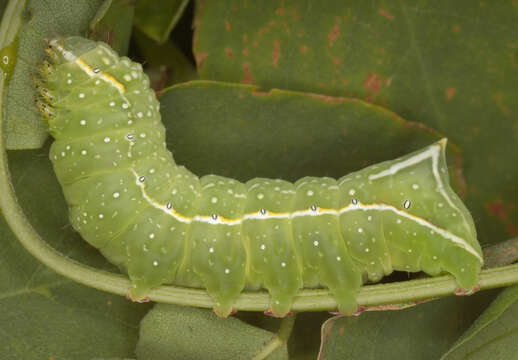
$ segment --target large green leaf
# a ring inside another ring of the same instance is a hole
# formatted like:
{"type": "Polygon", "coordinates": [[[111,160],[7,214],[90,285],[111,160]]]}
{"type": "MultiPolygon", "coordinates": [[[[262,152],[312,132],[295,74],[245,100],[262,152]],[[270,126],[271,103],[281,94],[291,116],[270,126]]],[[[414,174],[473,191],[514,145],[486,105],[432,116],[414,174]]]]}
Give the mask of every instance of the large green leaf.
{"type": "Polygon", "coordinates": [[[101,2],[97,0],[49,0],[45,1],[31,0],[27,4],[25,16],[26,22],[19,34],[18,51],[15,69],[7,89],[6,102],[6,115],[7,119],[6,130],[7,137],[6,146],[10,149],[24,149],[41,147],[48,136],[45,123],[34,105],[35,93],[32,79],[35,75],[37,64],[41,63],[45,56],[42,50],[46,45],[44,40],[58,36],[81,35],[86,35],[89,22],[97,10],[101,2]]]}
{"type": "MultiPolygon", "coordinates": [[[[358,100],[278,90],[263,92],[253,86],[205,81],[194,81],[167,89],[161,98],[162,114],[167,130],[168,147],[172,150],[177,162],[186,166],[199,175],[211,173],[238,178],[243,181],[258,176],[295,180],[306,175],[339,177],[373,163],[394,158],[420,148],[440,139],[440,135],[414,123],[408,122],[383,108],[358,100]]],[[[452,164],[458,163],[458,154],[451,148],[452,164]]]]}
{"type": "Polygon", "coordinates": [[[500,360],[509,359],[516,359],[518,348],[518,335],[516,326],[518,319],[518,286],[515,285],[504,290],[499,295],[484,312],[463,335],[459,340],[441,359],[464,359],[468,358],[474,360],[496,359],[500,360]]]}
{"type": "MultiPolygon", "coordinates": [[[[247,324],[235,318],[219,318],[209,310],[162,304],[158,304],[142,321],[140,336],[136,352],[139,360],[167,360],[172,358],[183,359],[251,359],[275,334],[247,324]]],[[[283,345],[270,355],[267,359],[287,359],[287,346],[283,345]]]]}
{"type": "Polygon", "coordinates": [[[274,0],[256,2],[234,0],[230,1],[200,1],[198,6],[194,49],[201,79],[253,83],[265,89],[278,88],[358,97],[387,107],[409,120],[421,122],[443,133],[460,146],[465,158],[464,167],[468,189],[466,201],[476,220],[480,239],[484,243],[496,243],[518,233],[518,128],[516,120],[518,109],[517,85],[518,78],[518,4],[514,1],[496,1],[488,2],[432,0],[374,1],[335,1],[291,0],[280,3],[274,0]]]}
{"type": "Polygon", "coordinates": [[[365,313],[357,317],[335,317],[326,321],[322,329],[322,344],[319,359],[391,359],[436,360],[471,323],[477,317],[469,308],[475,307],[480,310],[487,305],[489,299],[486,291],[471,298],[446,298],[404,310],[384,312],[365,313]],[[445,314],[452,314],[446,318],[445,314]]]}
{"type": "MultiPolygon", "coordinates": [[[[0,305],[4,310],[0,312],[1,335],[0,340],[0,350],[3,359],[88,359],[95,357],[132,356],[137,339],[139,320],[150,306],[131,303],[122,297],[106,293],[79,285],[56,274],[29,255],[12,234],[3,219],[0,219],[0,305]]],[[[84,263],[102,268],[114,270],[95,250],[85,244],[69,225],[67,212],[60,189],[48,160],[48,147],[38,150],[10,152],[9,161],[14,185],[20,201],[35,228],[51,245],[65,254],[84,263]]]]}

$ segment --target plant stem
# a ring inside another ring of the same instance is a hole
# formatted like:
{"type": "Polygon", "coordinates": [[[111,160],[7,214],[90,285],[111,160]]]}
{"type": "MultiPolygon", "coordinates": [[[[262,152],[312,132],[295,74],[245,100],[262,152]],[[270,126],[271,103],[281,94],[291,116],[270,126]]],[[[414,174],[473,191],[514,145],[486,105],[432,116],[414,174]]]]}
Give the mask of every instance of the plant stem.
{"type": "Polygon", "coordinates": [[[252,360],[261,360],[267,358],[271,354],[278,348],[288,341],[293,329],[296,317],[296,313],[291,314],[282,319],[280,327],[278,332],[262,349],[258,354],[254,356],[252,360]]]}

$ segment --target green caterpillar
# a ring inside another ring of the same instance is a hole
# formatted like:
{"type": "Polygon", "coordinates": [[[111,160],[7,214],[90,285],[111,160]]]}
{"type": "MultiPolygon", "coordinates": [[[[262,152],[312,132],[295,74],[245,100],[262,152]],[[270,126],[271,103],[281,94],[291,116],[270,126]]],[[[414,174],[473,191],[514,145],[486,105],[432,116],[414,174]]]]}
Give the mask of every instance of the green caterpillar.
{"type": "Polygon", "coordinates": [[[256,178],[245,183],[212,174],[199,178],[184,167],[176,165],[165,145],[165,130],[161,122],[158,102],[140,65],[118,55],[106,44],[77,37],[50,40],[48,51],[51,61],[41,64],[38,107],[48,121],[50,131],[55,140],[50,151],[50,157],[69,206],[70,221],[86,240],[101,251],[108,260],[127,272],[132,283],[128,296],[137,301],[145,298],[150,290],[164,283],[205,288],[214,300],[214,311],[221,316],[229,315],[237,298],[244,289],[266,288],[271,296],[270,311],[278,317],[289,312],[293,299],[302,288],[328,287],[335,298],[340,312],[350,314],[357,312],[356,294],[364,282],[375,282],[395,270],[412,272],[423,271],[433,276],[445,272],[453,274],[461,288],[468,290],[476,287],[483,260],[473,221],[468,211],[450,187],[445,158],[445,139],[406,156],[369,167],[338,179],[306,177],[292,183],[277,179],[256,178]]]}

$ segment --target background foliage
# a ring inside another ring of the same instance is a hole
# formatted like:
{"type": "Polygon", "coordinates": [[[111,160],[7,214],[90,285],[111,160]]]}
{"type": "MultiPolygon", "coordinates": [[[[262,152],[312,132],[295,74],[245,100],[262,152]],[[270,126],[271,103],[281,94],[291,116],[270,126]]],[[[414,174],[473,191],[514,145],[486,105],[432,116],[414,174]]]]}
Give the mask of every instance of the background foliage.
{"type": "MultiPolygon", "coordinates": [[[[10,76],[6,97],[7,147],[20,150],[9,152],[10,170],[19,200],[35,228],[51,245],[73,259],[104,269],[115,270],[93,249],[85,244],[69,225],[64,200],[47,157],[49,142],[45,126],[33,106],[34,92],[31,79],[36,65],[43,60],[44,39],[62,35],[89,35],[144,63],[155,89],[161,94],[162,115],[168,131],[168,145],[178,161],[200,175],[212,173],[246,179],[257,176],[281,177],[291,181],[303,175],[339,176],[375,162],[405,154],[446,135],[450,140],[449,159],[453,183],[474,216],[482,245],[496,244],[518,234],[518,117],[518,26],[518,2],[429,1],[310,1],[189,1],[113,0],[29,0],[20,14],[8,15],[5,1],[0,1],[4,24],[17,19],[22,25],[17,37],[16,66],[10,76]]],[[[120,297],[84,287],[53,273],[27,254],[0,218],[0,324],[0,350],[7,359],[52,359],[135,358],[142,359],[203,358],[208,353],[225,358],[251,358],[279,329],[279,321],[254,313],[239,313],[234,320],[217,319],[206,310],[164,305],[134,304],[120,297]]],[[[331,317],[328,313],[300,313],[288,344],[281,343],[269,358],[343,358],[444,359],[513,359],[516,353],[516,286],[502,291],[488,291],[465,298],[447,298],[402,311],[369,313],[356,318],[331,317]]]]}

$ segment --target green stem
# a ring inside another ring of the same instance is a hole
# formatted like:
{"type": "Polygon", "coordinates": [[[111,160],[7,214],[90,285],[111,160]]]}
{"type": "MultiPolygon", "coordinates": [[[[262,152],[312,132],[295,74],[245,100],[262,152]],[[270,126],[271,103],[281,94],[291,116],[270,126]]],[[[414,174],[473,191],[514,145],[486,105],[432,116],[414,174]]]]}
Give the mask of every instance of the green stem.
{"type": "Polygon", "coordinates": [[[267,358],[271,354],[277,349],[287,342],[292,332],[294,325],[296,317],[296,313],[293,314],[282,319],[280,327],[278,333],[263,347],[259,353],[252,358],[252,360],[261,360],[267,358]]]}

